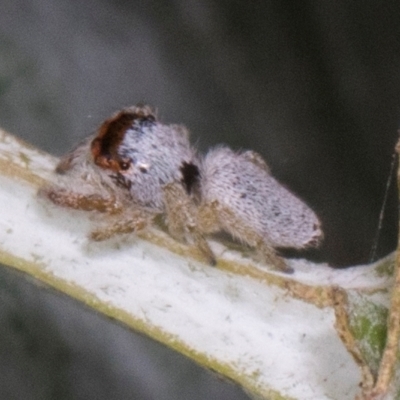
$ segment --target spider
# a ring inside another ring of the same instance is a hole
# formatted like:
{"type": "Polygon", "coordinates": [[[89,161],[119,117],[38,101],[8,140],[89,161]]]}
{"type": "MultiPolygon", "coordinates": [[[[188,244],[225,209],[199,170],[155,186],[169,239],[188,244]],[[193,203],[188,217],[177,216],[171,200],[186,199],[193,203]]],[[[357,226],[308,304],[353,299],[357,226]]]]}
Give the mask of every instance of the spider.
{"type": "Polygon", "coordinates": [[[278,182],[270,173],[267,165],[260,155],[253,151],[235,152],[223,145],[210,150],[205,156],[200,155],[190,144],[188,130],[183,126],[160,123],[150,106],[132,106],[119,111],[103,122],[96,134],[89,136],[74,149],[62,157],[56,168],[57,181],[40,189],[40,194],[60,206],[106,214],[105,223],[95,228],[90,235],[93,240],[105,240],[117,234],[141,231],[150,225],[157,216],[163,216],[170,235],[181,241],[193,243],[200,251],[209,264],[216,265],[216,259],[206,239],[207,235],[222,231],[255,249],[265,263],[270,263],[283,272],[293,272],[292,268],[276,252],[275,247],[290,247],[298,249],[317,246],[323,235],[318,218],[308,206],[278,182]]]}

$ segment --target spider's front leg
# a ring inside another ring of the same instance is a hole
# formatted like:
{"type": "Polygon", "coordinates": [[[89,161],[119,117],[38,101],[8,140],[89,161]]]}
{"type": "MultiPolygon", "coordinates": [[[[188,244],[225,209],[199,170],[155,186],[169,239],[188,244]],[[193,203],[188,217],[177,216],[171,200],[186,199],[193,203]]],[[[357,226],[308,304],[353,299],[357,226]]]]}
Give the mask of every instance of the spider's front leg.
{"type": "Polygon", "coordinates": [[[39,196],[47,198],[57,205],[68,208],[85,211],[96,211],[103,214],[106,214],[106,218],[101,218],[105,222],[90,233],[90,239],[97,241],[102,241],[110,238],[115,235],[119,234],[135,232],[143,229],[149,225],[155,215],[139,208],[137,209],[131,209],[111,194],[106,196],[95,193],[86,194],[72,191],[54,185],[50,185],[39,190],[39,196]]]}
{"type": "Polygon", "coordinates": [[[100,241],[106,240],[116,235],[141,231],[150,225],[155,215],[144,210],[138,209],[134,210],[129,210],[111,218],[104,224],[92,231],[90,235],[91,240],[100,241]]]}
{"type": "Polygon", "coordinates": [[[55,204],[63,207],[86,211],[96,211],[109,214],[119,214],[123,209],[121,202],[116,197],[111,195],[106,197],[95,193],[80,193],[61,187],[54,185],[49,185],[38,190],[38,196],[47,198],[55,204]]]}
{"type": "Polygon", "coordinates": [[[209,264],[216,265],[216,258],[203,235],[199,229],[198,223],[197,208],[195,203],[187,193],[182,185],[176,182],[166,185],[163,189],[165,202],[166,216],[169,233],[178,240],[182,241],[188,238],[192,239],[195,245],[205,258],[209,264]]]}
{"type": "Polygon", "coordinates": [[[202,233],[215,233],[221,231],[227,232],[233,237],[255,249],[263,262],[270,264],[278,270],[287,273],[293,273],[293,269],[289,266],[283,258],[277,255],[275,249],[269,244],[267,240],[254,229],[245,221],[234,213],[229,207],[222,206],[217,200],[207,203],[203,203],[199,208],[198,212],[199,228],[202,233]]]}

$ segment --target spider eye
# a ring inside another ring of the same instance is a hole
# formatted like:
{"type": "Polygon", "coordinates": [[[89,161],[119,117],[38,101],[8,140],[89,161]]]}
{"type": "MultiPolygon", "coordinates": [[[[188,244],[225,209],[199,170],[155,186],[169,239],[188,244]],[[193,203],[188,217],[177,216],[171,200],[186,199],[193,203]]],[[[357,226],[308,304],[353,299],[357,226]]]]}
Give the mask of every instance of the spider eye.
{"type": "Polygon", "coordinates": [[[128,170],[130,168],[131,162],[129,161],[120,161],[119,165],[121,170],[124,171],[128,170]]]}

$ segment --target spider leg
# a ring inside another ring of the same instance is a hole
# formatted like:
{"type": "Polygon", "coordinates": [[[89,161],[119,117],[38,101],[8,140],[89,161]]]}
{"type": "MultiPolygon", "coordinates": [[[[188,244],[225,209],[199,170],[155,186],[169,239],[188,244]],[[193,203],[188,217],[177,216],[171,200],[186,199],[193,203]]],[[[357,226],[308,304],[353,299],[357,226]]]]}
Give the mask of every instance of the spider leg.
{"type": "Polygon", "coordinates": [[[236,215],[229,207],[223,206],[216,200],[203,204],[199,208],[198,215],[200,231],[203,233],[214,233],[220,231],[225,231],[242,242],[256,249],[257,252],[263,261],[273,266],[280,271],[287,273],[293,273],[293,269],[289,266],[283,258],[278,256],[273,246],[269,244],[267,240],[250,226],[246,221],[236,215]]]}
{"type": "Polygon", "coordinates": [[[96,193],[88,194],[80,193],[56,186],[47,186],[39,189],[38,196],[47,198],[57,205],[78,210],[89,211],[97,211],[102,213],[115,214],[122,212],[122,204],[113,196],[105,197],[96,193]]]}
{"type": "Polygon", "coordinates": [[[167,185],[163,188],[165,201],[167,223],[170,234],[177,239],[182,241],[188,237],[193,240],[194,244],[206,259],[209,264],[216,265],[216,260],[214,255],[202,233],[198,228],[197,207],[195,203],[187,193],[184,188],[180,183],[172,183],[167,185]]]}
{"type": "Polygon", "coordinates": [[[115,235],[136,232],[144,229],[151,224],[152,220],[155,215],[140,209],[131,210],[115,217],[111,220],[107,221],[107,223],[97,228],[91,232],[90,237],[92,240],[99,241],[107,240],[115,235]]]}

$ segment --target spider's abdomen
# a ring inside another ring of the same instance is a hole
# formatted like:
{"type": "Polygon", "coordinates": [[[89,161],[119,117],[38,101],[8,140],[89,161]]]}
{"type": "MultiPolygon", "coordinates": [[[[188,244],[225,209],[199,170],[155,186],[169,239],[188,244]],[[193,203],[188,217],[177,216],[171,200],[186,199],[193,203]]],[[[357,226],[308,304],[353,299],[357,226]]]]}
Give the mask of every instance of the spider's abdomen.
{"type": "MultiPolygon", "coordinates": [[[[219,147],[210,151],[204,158],[202,168],[202,191],[203,201],[207,203],[218,202],[221,207],[227,209],[240,220],[242,224],[265,238],[265,241],[275,247],[283,247],[302,248],[318,245],[322,237],[319,220],[315,213],[302,201],[283,186],[270,174],[267,166],[257,153],[249,151],[240,153],[236,153],[225,147],[219,147]]],[[[221,226],[224,227],[225,221],[220,221],[221,226]]],[[[232,225],[227,230],[232,233],[232,225]]]]}

